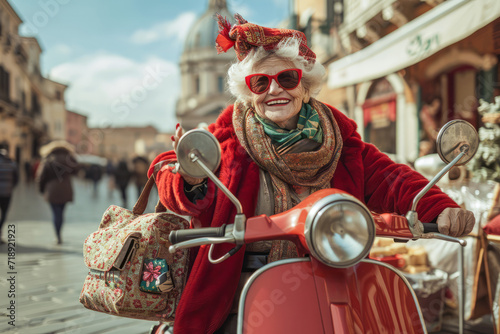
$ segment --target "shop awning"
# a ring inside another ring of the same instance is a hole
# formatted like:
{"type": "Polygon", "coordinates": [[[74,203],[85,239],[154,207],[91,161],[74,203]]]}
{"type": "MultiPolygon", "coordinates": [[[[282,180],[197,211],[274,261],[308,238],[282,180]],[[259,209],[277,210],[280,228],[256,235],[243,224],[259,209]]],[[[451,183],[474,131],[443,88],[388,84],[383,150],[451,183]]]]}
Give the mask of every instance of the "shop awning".
{"type": "Polygon", "coordinates": [[[428,57],[442,49],[470,35],[500,17],[500,0],[448,0],[365,48],[341,59],[329,65],[328,87],[333,89],[379,78],[412,65],[428,57]]]}

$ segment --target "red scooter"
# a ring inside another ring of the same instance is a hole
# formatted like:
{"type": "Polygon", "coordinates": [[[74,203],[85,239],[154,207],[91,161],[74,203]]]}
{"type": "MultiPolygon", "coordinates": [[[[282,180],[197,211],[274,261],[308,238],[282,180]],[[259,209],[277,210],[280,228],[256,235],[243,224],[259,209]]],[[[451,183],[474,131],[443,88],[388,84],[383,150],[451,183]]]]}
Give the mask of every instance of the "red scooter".
{"type": "Polygon", "coordinates": [[[452,166],[467,163],[476,152],[479,142],[476,130],[466,121],[455,120],[448,123],[440,130],[437,143],[439,155],[448,164],[415,198],[411,209],[406,216],[391,214],[376,214],[369,211],[364,204],[345,192],[335,189],[326,189],[315,192],[291,210],[268,217],[264,215],[246,218],[238,200],[217,178],[213,173],[217,168],[220,160],[220,147],[214,136],[207,131],[198,129],[189,131],[180,139],[177,151],[179,163],[184,172],[193,177],[208,176],[231,200],[238,209],[233,224],[221,227],[175,231],[170,234],[171,252],[181,249],[211,244],[209,259],[214,264],[222,262],[240,249],[242,245],[258,241],[283,239],[293,241],[298,249],[299,257],[270,263],[255,272],[246,283],[240,298],[238,314],[238,333],[426,333],[425,323],[414,291],[402,273],[390,265],[367,258],[373,243],[375,236],[407,240],[423,238],[437,238],[466,245],[464,240],[437,233],[437,224],[422,224],[418,219],[416,207],[419,200],[452,166]],[[236,246],[221,258],[212,259],[213,244],[232,243],[236,246]]]}

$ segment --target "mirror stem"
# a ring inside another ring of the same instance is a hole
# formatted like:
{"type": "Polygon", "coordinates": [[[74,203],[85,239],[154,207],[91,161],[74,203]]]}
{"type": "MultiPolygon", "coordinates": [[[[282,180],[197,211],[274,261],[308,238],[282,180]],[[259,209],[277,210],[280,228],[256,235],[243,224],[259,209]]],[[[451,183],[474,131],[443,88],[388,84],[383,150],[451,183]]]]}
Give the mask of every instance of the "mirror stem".
{"type": "Polygon", "coordinates": [[[468,150],[468,147],[469,146],[465,145],[460,148],[461,152],[459,155],[446,166],[429,182],[425,188],[420,191],[414,199],[411,211],[416,211],[416,208],[419,201],[447,172],[457,163],[459,162],[462,157],[466,154],[468,150]]]}
{"type": "Polygon", "coordinates": [[[218,188],[222,190],[224,193],[231,201],[235,206],[237,210],[237,214],[242,214],[243,210],[240,202],[239,201],[225,186],[199,158],[193,151],[189,155],[190,159],[201,167],[209,178],[216,184],[218,188]]]}

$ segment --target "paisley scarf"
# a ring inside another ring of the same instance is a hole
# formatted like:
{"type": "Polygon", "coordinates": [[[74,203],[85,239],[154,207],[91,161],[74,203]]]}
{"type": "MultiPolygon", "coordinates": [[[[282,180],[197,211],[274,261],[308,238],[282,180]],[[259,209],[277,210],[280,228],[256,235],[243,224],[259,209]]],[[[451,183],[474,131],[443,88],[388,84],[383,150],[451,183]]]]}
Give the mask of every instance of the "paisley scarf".
{"type": "Polygon", "coordinates": [[[265,133],[270,137],[272,141],[277,147],[277,151],[279,152],[289,147],[302,139],[307,138],[322,144],[322,129],[319,125],[319,116],[316,110],[311,107],[310,104],[303,104],[299,115],[296,129],[290,130],[281,128],[270,120],[264,119],[257,114],[255,114],[256,119],[263,125],[265,133]]]}
{"type": "MultiPolygon", "coordinates": [[[[322,145],[315,151],[296,153],[278,154],[271,138],[265,133],[264,126],[258,121],[253,107],[248,107],[239,101],[235,103],[233,115],[233,125],[237,136],[241,144],[259,167],[269,172],[273,186],[275,201],[274,214],[284,212],[297,204],[292,201],[293,186],[308,187],[312,192],[330,187],[330,183],[336,168],[342,148],[342,139],[340,130],[329,108],[320,102],[311,98],[309,103],[313,109],[317,111],[323,134],[322,145]]],[[[297,253],[295,245],[287,241],[274,241],[269,258],[273,261],[281,258],[296,257],[297,253]]]]}

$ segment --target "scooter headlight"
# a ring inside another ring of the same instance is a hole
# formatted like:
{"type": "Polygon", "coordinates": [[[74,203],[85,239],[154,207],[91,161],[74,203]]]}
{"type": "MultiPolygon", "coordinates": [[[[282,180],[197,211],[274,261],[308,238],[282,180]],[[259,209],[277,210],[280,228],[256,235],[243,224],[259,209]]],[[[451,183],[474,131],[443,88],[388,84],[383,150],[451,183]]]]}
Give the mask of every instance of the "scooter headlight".
{"type": "Polygon", "coordinates": [[[375,227],[372,215],[362,203],[350,195],[344,194],[334,194],[326,197],[314,204],[307,216],[305,228],[305,235],[307,244],[312,254],[326,265],[337,268],[343,268],[353,266],[367,256],[373,244],[375,236],[375,227]]]}

